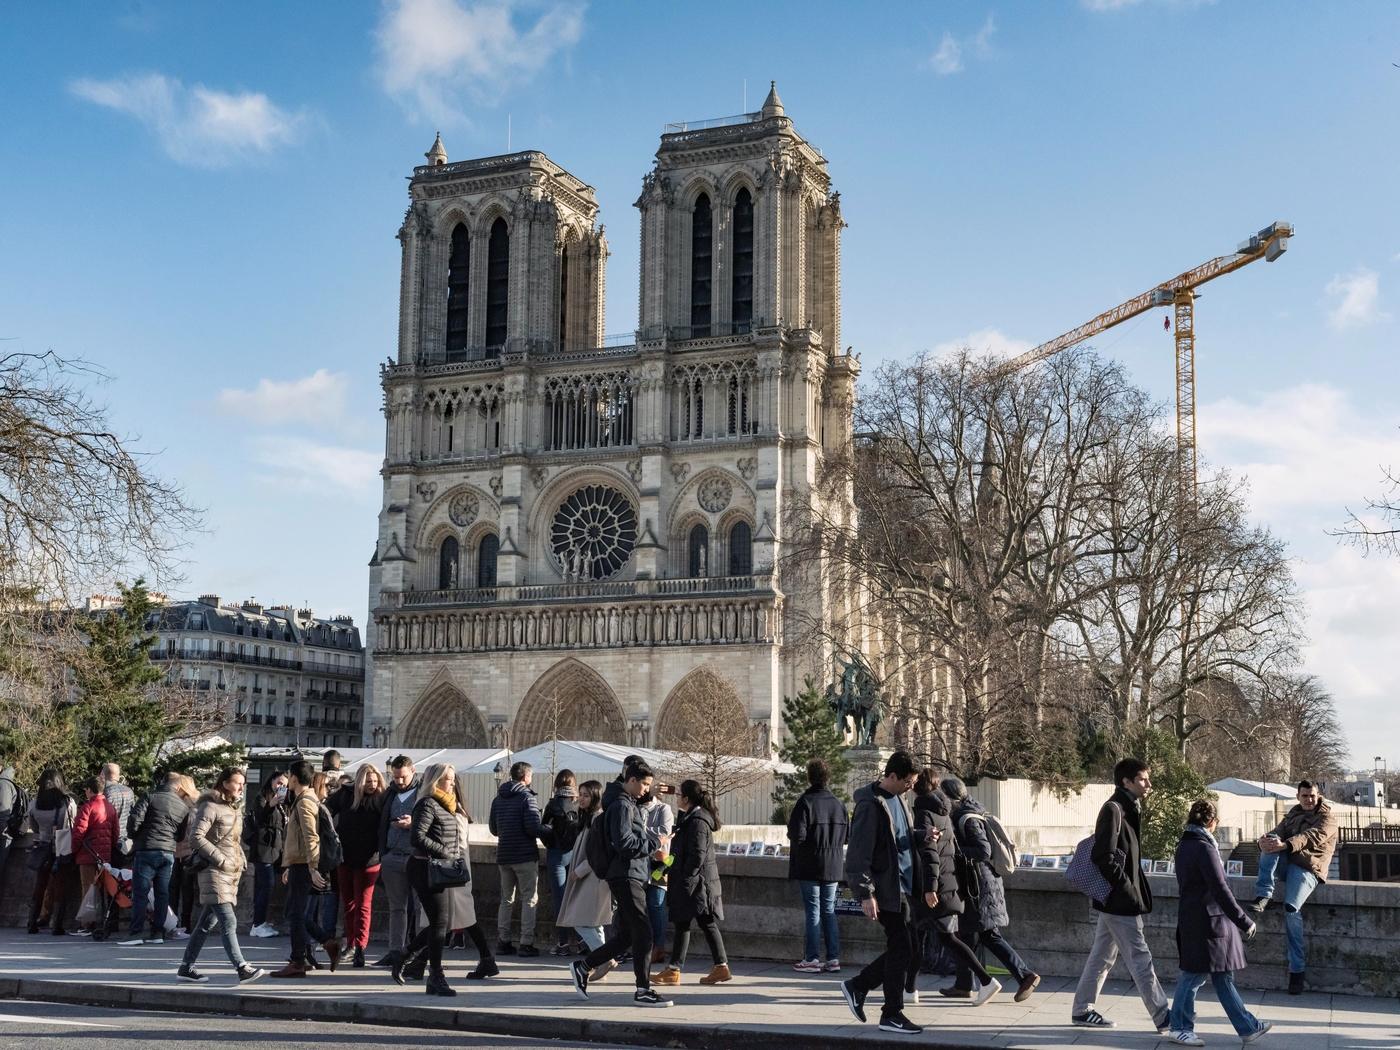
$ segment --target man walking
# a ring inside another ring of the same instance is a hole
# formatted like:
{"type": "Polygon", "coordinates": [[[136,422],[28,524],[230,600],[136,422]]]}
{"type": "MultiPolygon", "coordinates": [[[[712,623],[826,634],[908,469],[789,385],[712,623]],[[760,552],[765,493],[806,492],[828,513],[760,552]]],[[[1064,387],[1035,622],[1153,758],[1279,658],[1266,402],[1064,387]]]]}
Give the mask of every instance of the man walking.
{"type": "Polygon", "coordinates": [[[1261,852],[1255,890],[1257,898],[1247,907],[1252,913],[1263,913],[1272,898],[1280,864],[1285,865],[1284,884],[1284,919],[1289,973],[1288,990],[1289,995],[1303,994],[1305,978],[1306,950],[1301,909],[1317,885],[1325,881],[1338,837],[1337,822],[1331,809],[1311,780],[1301,780],[1297,792],[1298,805],[1293,806],[1276,828],[1258,840],[1261,852]]]}
{"type": "MultiPolygon", "coordinates": [[[[319,891],[325,888],[326,880],[319,870],[320,842],[318,823],[320,803],[312,787],[314,771],[310,763],[303,760],[292,764],[288,774],[288,796],[291,802],[283,854],[285,896],[284,911],[290,927],[291,957],[287,965],[270,976],[277,978],[305,978],[310,945],[308,930],[307,902],[313,888],[319,891]]],[[[323,940],[334,970],[340,952],[330,935],[323,940]]]]}
{"type": "Polygon", "coordinates": [[[674,1002],[657,994],[650,985],[651,928],[647,913],[645,886],[648,877],[649,859],[658,855],[667,842],[648,829],[639,801],[653,786],[654,773],[645,761],[638,759],[625,766],[621,780],[609,784],[604,793],[601,835],[595,819],[588,841],[587,857],[591,870],[604,873],[615,907],[614,936],[584,958],[572,962],[572,977],[577,994],[587,1000],[590,971],[631,951],[636,986],[634,1005],[669,1008],[674,1002]]]}
{"type": "Polygon", "coordinates": [[[489,814],[489,831],[498,838],[497,863],[500,882],[500,901],[498,910],[496,955],[516,954],[510,935],[515,900],[520,899],[520,934],[518,954],[523,957],[534,957],[540,954],[534,943],[538,897],[539,858],[536,839],[552,845],[553,835],[542,823],[536,795],[531,788],[533,772],[530,763],[516,762],[510,768],[510,779],[500,785],[489,814]]]}
{"type": "Polygon", "coordinates": [[[1159,1034],[1169,1032],[1169,1003],[1155,973],[1152,957],[1144,936],[1143,916],[1152,912],[1153,903],[1150,889],[1140,863],[1140,836],[1141,802],[1152,791],[1149,766],[1137,758],[1125,758],[1114,766],[1115,793],[1101,808],[1096,823],[1091,860],[1111,887],[1105,902],[1092,902],[1098,914],[1094,941],[1077,986],[1072,1012],[1072,1023],[1080,1027],[1113,1028],[1117,1026],[1093,1007],[1105,981],[1120,952],[1126,957],[1131,976],[1159,1034]]]}
{"type": "Polygon", "coordinates": [[[903,1015],[905,981],[913,958],[912,898],[916,887],[923,887],[922,862],[913,841],[914,818],[903,796],[910,790],[916,777],[915,765],[908,751],[894,751],[886,762],[883,777],[855,791],[845,865],[845,878],[867,919],[879,922],[885,932],[886,950],[855,976],[840,983],[843,996],[855,1019],[865,1023],[864,1003],[870,990],[883,986],[880,1031],[914,1035],[924,1030],[903,1015]]]}
{"type": "Polygon", "coordinates": [[[169,886],[174,867],[176,845],[184,836],[191,809],[189,804],[173,789],[175,773],[168,773],[158,788],[134,806],[131,817],[133,828],[133,904],[129,940],[121,942],[122,946],[134,946],[142,943],[147,920],[147,897],[153,895],[153,910],[150,916],[150,932],[143,943],[164,944],[165,919],[169,906],[169,886]]]}
{"type": "Polygon", "coordinates": [[[411,840],[412,813],[420,785],[412,759],[401,753],[390,761],[388,796],[381,812],[379,848],[381,865],[380,880],[389,902],[388,952],[374,964],[389,967],[402,958],[410,937],[411,913],[418,906],[407,875],[407,865],[413,851],[411,840]]]}

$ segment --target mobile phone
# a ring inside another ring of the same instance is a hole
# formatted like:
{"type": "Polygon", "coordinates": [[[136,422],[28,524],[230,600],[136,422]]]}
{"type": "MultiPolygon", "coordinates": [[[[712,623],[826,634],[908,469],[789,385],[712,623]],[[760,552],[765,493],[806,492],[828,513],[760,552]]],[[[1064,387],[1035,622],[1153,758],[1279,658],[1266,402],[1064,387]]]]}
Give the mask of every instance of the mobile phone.
{"type": "Polygon", "coordinates": [[[655,794],[672,795],[677,793],[677,788],[673,785],[664,783],[655,786],[654,791],[655,794]]]}

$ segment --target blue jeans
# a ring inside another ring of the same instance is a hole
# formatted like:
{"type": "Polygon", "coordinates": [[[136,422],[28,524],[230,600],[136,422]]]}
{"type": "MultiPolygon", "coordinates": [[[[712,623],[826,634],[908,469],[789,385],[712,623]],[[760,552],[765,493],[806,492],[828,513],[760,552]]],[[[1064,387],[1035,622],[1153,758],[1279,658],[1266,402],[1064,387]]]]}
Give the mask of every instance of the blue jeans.
{"type": "Polygon", "coordinates": [[[805,914],[805,937],[804,960],[821,959],[822,940],[824,940],[827,960],[838,959],[840,954],[839,935],[834,907],[836,898],[837,882],[826,883],[806,880],[799,881],[805,914]]]}
{"type": "Polygon", "coordinates": [[[552,914],[556,924],[556,943],[563,944],[568,941],[570,930],[566,927],[557,926],[561,903],[566,883],[568,866],[571,862],[572,852],[562,852],[554,848],[548,848],[546,852],[546,874],[549,880],[552,910],[552,914]]]}
{"type": "Polygon", "coordinates": [[[645,893],[648,920],[651,928],[653,949],[660,949],[664,944],[667,925],[666,896],[666,888],[648,880],[645,893]]]}
{"type": "Polygon", "coordinates": [[[169,905],[169,886],[174,867],[174,852],[152,850],[137,850],[133,857],[133,900],[131,924],[132,937],[140,936],[146,928],[147,916],[147,894],[154,891],[153,912],[150,924],[152,930],[159,934],[164,932],[166,917],[169,905]]]}
{"type": "Polygon", "coordinates": [[[1260,1022],[1246,1007],[1235,984],[1232,971],[1224,971],[1207,974],[1182,971],[1179,976],[1170,1012],[1170,1027],[1172,1031],[1194,1031],[1196,1017],[1195,1008],[1196,993],[1208,978],[1212,980],[1218,999],[1238,1034],[1243,1037],[1255,1032],[1260,1026],[1260,1022]]]}
{"type": "Polygon", "coordinates": [[[1281,863],[1285,866],[1284,903],[1285,907],[1284,924],[1290,973],[1300,973],[1306,970],[1306,951],[1301,909],[1319,881],[1309,869],[1287,862],[1288,853],[1261,853],[1255,891],[1257,897],[1271,898],[1274,890],[1277,869],[1281,863]]]}
{"type": "Polygon", "coordinates": [[[184,966],[192,966],[197,959],[206,941],[208,934],[218,927],[226,954],[236,970],[246,969],[248,965],[242,953],[237,934],[237,921],[233,905],[226,903],[206,903],[193,929],[183,957],[184,966]]]}
{"type": "Polygon", "coordinates": [[[254,864],[254,887],[253,926],[262,925],[267,921],[267,915],[271,894],[276,878],[277,869],[274,864],[258,862],[254,864]]]}

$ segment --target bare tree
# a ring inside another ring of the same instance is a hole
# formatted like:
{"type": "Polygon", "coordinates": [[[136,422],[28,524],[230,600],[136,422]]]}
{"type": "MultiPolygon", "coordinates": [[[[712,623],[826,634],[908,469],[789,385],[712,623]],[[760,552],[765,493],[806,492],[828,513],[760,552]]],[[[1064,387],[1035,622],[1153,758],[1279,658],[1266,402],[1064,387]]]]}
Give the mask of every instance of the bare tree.
{"type": "Polygon", "coordinates": [[[1400,554],[1400,475],[1391,468],[1382,468],[1383,480],[1383,495],[1367,500],[1365,511],[1358,513],[1348,510],[1347,523],[1341,528],[1330,533],[1358,547],[1365,553],[1378,552],[1393,555],[1400,554]]]}
{"type": "Polygon", "coordinates": [[[744,721],[734,718],[726,704],[689,702],[667,739],[667,748],[677,753],[671,773],[678,779],[695,779],[716,799],[766,780],[772,775],[767,756],[757,757],[755,730],[744,721]]]}

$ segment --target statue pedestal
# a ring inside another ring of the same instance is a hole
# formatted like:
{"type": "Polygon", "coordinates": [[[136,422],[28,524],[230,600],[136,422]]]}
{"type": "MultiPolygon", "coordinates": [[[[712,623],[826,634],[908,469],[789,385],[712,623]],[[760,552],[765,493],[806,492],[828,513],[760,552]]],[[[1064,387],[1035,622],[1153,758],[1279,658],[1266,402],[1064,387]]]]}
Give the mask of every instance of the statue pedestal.
{"type": "Polygon", "coordinates": [[[880,746],[852,746],[845,749],[845,755],[851,766],[847,782],[848,793],[853,794],[856,789],[862,787],[879,778],[883,775],[885,764],[894,749],[880,746]]]}

